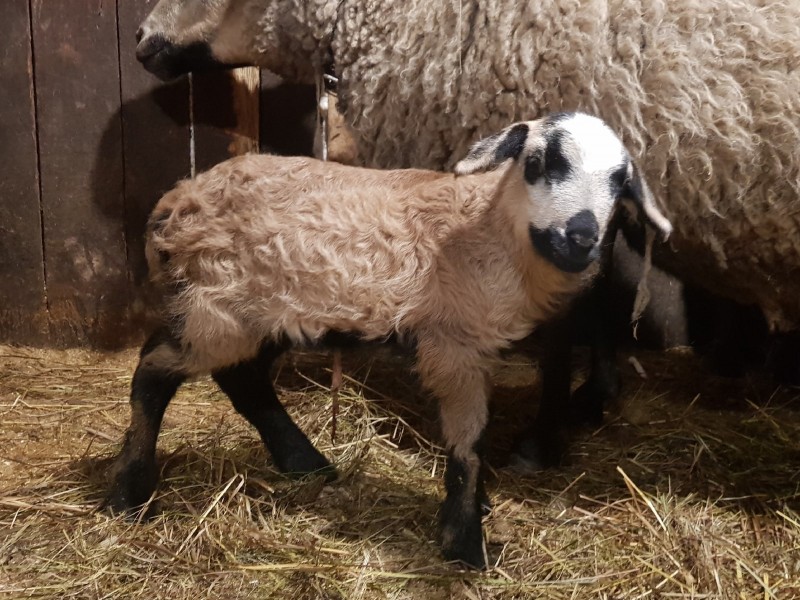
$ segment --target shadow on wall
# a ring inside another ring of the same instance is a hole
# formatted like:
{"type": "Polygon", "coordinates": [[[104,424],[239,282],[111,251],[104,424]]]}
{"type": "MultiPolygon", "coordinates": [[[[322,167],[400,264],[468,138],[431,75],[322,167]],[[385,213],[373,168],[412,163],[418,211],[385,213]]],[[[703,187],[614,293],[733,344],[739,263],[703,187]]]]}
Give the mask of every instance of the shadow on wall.
{"type": "Polygon", "coordinates": [[[148,93],[123,103],[107,122],[97,148],[92,171],[92,201],[106,219],[107,228],[118,228],[117,219],[121,217],[125,256],[115,261],[121,271],[97,301],[98,315],[86,333],[90,345],[105,349],[118,348],[137,340],[143,314],[142,298],[145,269],[143,233],[149,212],[162,193],[174,185],[176,181],[190,174],[190,122],[187,81],[179,81],[168,85],[160,86],[148,93]],[[123,184],[118,198],[108,194],[109,180],[119,173],[120,161],[123,184]]]}
{"type": "MultiPolygon", "coordinates": [[[[149,214],[160,197],[181,179],[190,176],[193,160],[199,171],[207,169],[237,152],[237,145],[232,142],[238,123],[237,111],[233,101],[235,81],[228,73],[207,73],[194,81],[195,98],[190,105],[190,86],[187,78],[161,85],[124,102],[106,123],[95,155],[91,177],[92,200],[101,217],[94,226],[116,231],[121,217],[125,255],[111,262],[117,271],[108,280],[112,282],[96,300],[96,315],[87,315],[86,337],[91,345],[103,349],[115,349],[141,341],[145,329],[153,323],[147,308],[152,299],[146,285],[147,272],[144,250],[144,233],[149,214]],[[120,174],[120,161],[123,186],[112,180],[120,174]]],[[[268,79],[261,88],[258,101],[260,150],[279,154],[312,155],[316,102],[313,86],[286,85],[268,79]]]]}
{"type": "Polygon", "coordinates": [[[314,85],[284,83],[280,78],[266,71],[262,71],[260,100],[259,105],[260,118],[259,136],[261,152],[290,156],[312,156],[316,126],[316,91],[314,85]]]}

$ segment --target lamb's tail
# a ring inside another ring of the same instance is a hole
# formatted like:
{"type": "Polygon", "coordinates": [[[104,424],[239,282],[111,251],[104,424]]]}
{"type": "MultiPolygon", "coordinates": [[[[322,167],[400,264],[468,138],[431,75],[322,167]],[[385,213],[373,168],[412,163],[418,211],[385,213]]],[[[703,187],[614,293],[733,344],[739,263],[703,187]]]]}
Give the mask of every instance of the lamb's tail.
{"type": "Polygon", "coordinates": [[[168,208],[163,210],[160,204],[152,213],[147,223],[145,253],[149,272],[150,280],[155,283],[162,280],[168,266],[170,257],[169,251],[166,248],[164,233],[166,223],[171,215],[172,211],[168,208]]]}
{"type": "Polygon", "coordinates": [[[153,210],[149,218],[146,229],[146,235],[145,254],[151,282],[158,284],[163,283],[170,269],[171,255],[174,249],[171,231],[175,230],[176,221],[175,217],[180,217],[184,213],[192,212],[192,206],[183,201],[186,195],[182,190],[188,182],[183,182],[174,189],[164,195],[159,201],[153,210]]]}

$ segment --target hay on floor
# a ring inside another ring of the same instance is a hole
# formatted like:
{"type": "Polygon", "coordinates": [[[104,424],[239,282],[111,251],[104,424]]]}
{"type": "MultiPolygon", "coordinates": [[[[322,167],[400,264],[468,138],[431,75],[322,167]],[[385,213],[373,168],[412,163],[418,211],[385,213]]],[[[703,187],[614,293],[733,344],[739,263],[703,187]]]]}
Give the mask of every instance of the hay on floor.
{"type": "Polygon", "coordinates": [[[278,388],[291,414],[340,471],[339,481],[325,485],[318,478],[292,482],[277,473],[256,434],[208,379],[185,385],[168,410],[159,443],[162,481],[155,498],[161,512],[145,524],[110,516],[102,509],[108,467],[119,447],[129,416],[127,395],[136,352],[43,351],[0,346],[0,598],[454,598],[799,598],[800,587],[800,393],[777,389],[756,377],[733,382],[712,377],[691,353],[636,353],[647,379],[625,364],[623,398],[597,431],[578,431],[563,468],[523,479],[501,468],[515,434],[535,408],[536,371],[525,354],[511,354],[497,372],[490,441],[489,493],[495,507],[485,522],[489,556],[496,566],[485,573],[465,573],[442,561],[435,535],[444,460],[437,442],[436,408],[409,373],[409,359],[391,348],[345,354],[335,439],[331,440],[330,361],[324,354],[290,353],[275,370],[278,388]]]}

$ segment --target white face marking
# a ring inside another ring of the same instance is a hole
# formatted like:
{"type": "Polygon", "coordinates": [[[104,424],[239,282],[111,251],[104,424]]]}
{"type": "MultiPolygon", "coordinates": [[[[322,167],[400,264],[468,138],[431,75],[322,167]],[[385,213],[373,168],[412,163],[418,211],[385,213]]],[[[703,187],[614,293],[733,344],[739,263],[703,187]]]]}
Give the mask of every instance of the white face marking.
{"type": "Polygon", "coordinates": [[[600,227],[601,238],[615,204],[610,177],[613,172],[625,165],[627,154],[618,137],[600,119],[579,113],[558,121],[544,132],[548,145],[544,153],[544,174],[528,187],[530,201],[528,209],[530,224],[537,229],[544,230],[551,228],[563,236],[568,220],[584,210],[594,214],[600,227]]]}
{"type": "Polygon", "coordinates": [[[618,137],[604,122],[597,118],[581,113],[577,113],[571,118],[559,123],[560,128],[570,133],[572,138],[578,142],[578,148],[581,158],[583,171],[587,173],[606,172],[623,163],[627,154],[618,137]]]}

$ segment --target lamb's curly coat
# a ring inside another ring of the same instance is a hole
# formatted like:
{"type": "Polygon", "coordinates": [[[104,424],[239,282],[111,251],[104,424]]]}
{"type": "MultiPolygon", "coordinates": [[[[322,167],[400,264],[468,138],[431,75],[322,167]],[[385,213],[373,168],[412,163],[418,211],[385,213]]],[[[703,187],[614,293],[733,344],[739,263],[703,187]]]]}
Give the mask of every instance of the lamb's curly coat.
{"type": "Polygon", "coordinates": [[[580,276],[568,277],[531,250],[526,217],[518,214],[522,205],[506,198],[526,196],[521,178],[500,172],[458,177],[422,170],[372,171],[309,159],[250,155],[232,159],[180,184],[162,198],[151,216],[147,249],[151,277],[167,286],[165,318],[181,318],[181,344],[190,349],[179,368],[185,372],[202,372],[253,358],[263,340],[287,338],[296,343],[315,341],[329,330],[352,332],[367,340],[412,333],[419,342],[440,329],[481,356],[527,334],[533,325],[550,316],[561,299],[586,284],[597,265],[580,276]],[[498,195],[496,188],[513,192],[498,195]]]}
{"type": "Polygon", "coordinates": [[[399,171],[372,170],[310,159],[251,155],[231,159],[164,194],[150,217],[146,250],[152,279],[162,288],[161,327],[145,342],[131,386],[132,420],[116,464],[109,503],[114,510],[130,510],[144,504],[157,485],[156,441],[164,411],[185,377],[209,371],[239,411],[256,427],[282,471],[308,473],[331,467],[283,410],[267,374],[270,366],[288,344],[320,340],[326,334],[349,333],[366,340],[398,334],[415,342],[420,380],[439,400],[442,432],[448,455],[441,520],[444,556],[481,568],[486,565],[481,527],[483,492],[481,440],[488,418],[489,370],[500,349],[528,334],[589,284],[598,271],[605,235],[615,232],[617,206],[668,237],[672,226],[655,205],[651,192],[617,136],[600,120],[584,114],[564,114],[534,122],[516,123],[476,144],[455,170],[458,175],[411,169],[399,171]]]}
{"type": "MultiPolygon", "coordinates": [[[[539,0],[533,3],[504,0],[460,0],[451,2],[366,0],[216,0],[217,4],[240,6],[245,30],[208,41],[221,60],[255,62],[289,78],[309,79],[330,49],[338,77],[340,104],[357,140],[362,164],[377,167],[415,166],[433,168],[451,167],[472,141],[514,120],[531,119],[556,110],[581,110],[601,117],[621,136],[634,157],[640,158],[656,195],[675,225],[673,261],[684,276],[744,303],[759,303],[772,325],[788,330],[800,325],[800,3],[790,0],[732,0],[720,3],[697,0],[539,0]]],[[[223,27],[227,35],[237,27],[223,27]]]]}

